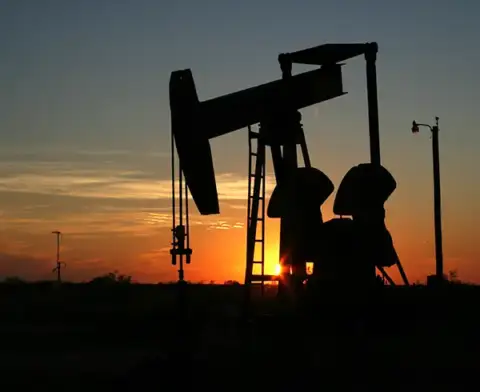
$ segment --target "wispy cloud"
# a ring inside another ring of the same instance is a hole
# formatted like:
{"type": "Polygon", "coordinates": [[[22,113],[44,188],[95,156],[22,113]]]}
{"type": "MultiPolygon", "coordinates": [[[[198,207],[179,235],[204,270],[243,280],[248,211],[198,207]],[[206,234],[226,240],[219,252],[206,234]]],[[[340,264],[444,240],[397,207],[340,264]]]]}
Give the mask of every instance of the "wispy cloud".
{"type": "MultiPolygon", "coordinates": [[[[87,238],[103,234],[138,236],[152,235],[158,229],[171,227],[172,221],[170,202],[171,194],[171,182],[159,171],[155,171],[155,166],[161,162],[156,158],[150,157],[140,164],[140,159],[134,159],[126,151],[94,152],[72,152],[73,159],[69,159],[63,152],[58,154],[57,159],[52,159],[52,155],[34,157],[33,152],[25,161],[22,154],[11,154],[9,161],[4,157],[0,161],[0,201],[6,208],[1,211],[3,222],[7,224],[10,230],[24,231],[41,233],[45,231],[45,227],[60,228],[72,236],[87,238]],[[130,169],[125,161],[129,157],[137,163],[130,169]],[[81,160],[89,154],[95,158],[91,160],[81,160]],[[112,158],[112,162],[102,163],[105,157],[112,158]]],[[[240,218],[245,214],[248,185],[246,176],[233,173],[221,173],[216,176],[221,209],[221,214],[217,216],[200,216],[192,204],[190,225],[195,226],[202,226],[207,230],[243,229],[244,225],[240,218]]],[[[273,178],[267,177],[267,192],[271,191],[274,185],[273,178]]]]}
{"type": "MultiPolygon", "coordinates": [[[[56,172],[34,173],[20,173],[14,176],[0,176],[0,192],[18,192],[90,198],[136,199],[158,199],[171,197],[171,180],[158,180],[142,178],[145,173],[132,171],[124,172],[87,171],[74,170],[60,170],[56,172]]],[[[217,175],[217,187],[220,200],[241,200],[247,198],[247,178],[228,173],[217,175]]],[[[273,188],[271,179],[266,185],[269,191],[273,188]]]]}
{"type": "MultiPolygon", "coordinates": [[[[159,199],[171,197],[171,184],[170,179],[160,172],[153,170],[158,163],[154,160],[150,160],[142,165],[134,165],[132,169],[127,169],[123,160],[125,152],[111,152],[111,156],[121,156],[114,162],[101,163],[77,160],[67,160],[65,156],[63,161],[47,160],[4,160],[0,161],[0,192],[16,192],[92,198],[129,199],[146,200],[144,199],[159,199]]],[[[241,200],[247,198],[247,177],[231,173],[219,173],[217,177],[218,194],[221,200],[241,200]]],[[[274,185],[273,178],[267,177],[267,191],[271,191],[274,185]]],[[[91,152],[91,154],[104,156],[109,154],[103,153],[91,152]]]]}
{"type": "MultiPolygon", "coordinates": [[[[0,275],[19,275],[27,277],[47,277],[51,276],[52,260],[55,250],[51,230],[61,230],[64,235],[62,254],[68,262],[69,271],[74,271],[75,279],[89,277],[115,269],[133,273],[139,280],[143,272],[160,277],[167,270],[160,268],[169,258],[170,229],[172,225],[171,205],[171,189],[168,160],[153,154],[136,155],[122,151],[72,152],[70,156],[62,152],[45,155],[32,153],[3,155],[0,159],[0,203],[1,207],[0,248],[5,252],[0,257],[4,268],[0,270],[0,275]]],[[[220,216],[200,216],[191,201],[190,208],[190,224],[192,228],[192,238],[201,238],[201,231],[244,231],[248,188],[248,178],[243,174],[217,172],[217,185],[221,209],[220,216]]],[[[267,193],[273,189],[273,178],[267,177],[267,193]]]]}
{"type": "Polygon", "coordinates": [[[20,149],[15,149],[10,146],[6,148],[0,147],[0,161],[9,162],[84,162],[88,158],[104,161],[109,158],[116,159],[133,159],[137,160],[142,157],[146,159],[152,158],[154,159],[170,157],[169,153],[160,151],[146,151],[110,149],[105,150],[87,149],[80,149],[67,146],[40,146],[36,145],[32,150],[24,147],[20,149]]]}

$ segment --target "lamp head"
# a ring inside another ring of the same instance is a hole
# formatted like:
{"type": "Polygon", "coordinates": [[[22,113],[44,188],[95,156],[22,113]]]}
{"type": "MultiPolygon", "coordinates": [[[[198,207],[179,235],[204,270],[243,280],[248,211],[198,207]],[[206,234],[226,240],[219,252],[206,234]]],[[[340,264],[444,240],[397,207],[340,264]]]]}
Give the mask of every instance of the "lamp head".
{"type": "Polygon", "coordinates": [[[412,133],[418,133],[419,131],[419,127],[417,123],[415,122],[417,121],[413,121],[412,123],[412,127],[411,129],[412,133]]]}

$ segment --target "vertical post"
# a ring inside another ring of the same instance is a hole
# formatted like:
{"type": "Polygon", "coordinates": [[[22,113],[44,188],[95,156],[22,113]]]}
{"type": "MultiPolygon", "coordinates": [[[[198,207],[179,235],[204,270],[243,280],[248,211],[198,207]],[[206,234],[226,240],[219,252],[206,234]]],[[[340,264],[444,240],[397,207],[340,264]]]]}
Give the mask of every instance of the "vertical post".
{"type": "Polygon", "coordinates": [[[60,254],[60,232],[57,232],[57,236],[56,234],[57,240],[57,253],[56,257],[57,269],[57,282],[60,283],[61,281],[61,277],[60,254]]]}
{"type": "Polygon", "coordinates": [[[252,202],[252,162],[252,134],[251,127],[252,126],[248,125],[248,144],[249,148],[248,157],[248,175],[247,173],[248,181],[247,208],[247,219],[246,226],[247,230],[246,241],[246,266],[245,277],[244,281],[245,285],[248,295],[250,294],[251,272],[252,267],[251,264],[252,261],[250,257],[251,252],[250,249],[251,245],[250,236],[251,208],[252,202]]]}
{"type": "MultiPolygon", "coordinates": [[[[172,247],[175,248],[176,236],[175,237],[176,215],[176,210],[175,187],[175,144],[173,131],[171,131],[171,171],[172,193],[172,247]]],[[[176,265],[176,261],[177,255],[173,252],[171,252],[172,258],[172,265],[176,265]]]]}
{"type": "Polygon", "coordinates": [[[443,251],[442,229],[441,216],[441,196],[440,173],[439,142],[439,117],[435,117],[435,125],[431,126],[427,124],[420,124],[413,120],[412,129],[412,133],[419,133],[419,127],[425,127],[429,128],[432,134],[432,149],[433,171],[434,193],[434,224],[435,246],[435,257],[436,267],[435,280],[438,284],[444,280],[443,251]]]}
{"type": "Polygon", "coordinates": [[[171,180],[172,186],[171,190],[172,194],[172,247],[170,250],[172,265],[177,266],[177,255],[179,259],[178,280],[179,283],[184,283],[184,262],[190,265],[192,251],[189,246],[190,242],[189,208],[188,197],[189,192],[187,183],[183,175],[182,167],[180,159],[178,165],[178,209],[179,223],[177,226],[177,222],[176,181],[175,152],[175,141],[173,132],[171,132],[171,180]],[[184,218],[184,207],[185,209],[185,221],[184,218]]]}
{"type": "Polygon", "coordinates": [[[251,241],[251,229],[250,224],[251,220],[252,200],[252,135],[251,125],[248,125],[247,131],[248,135],[248,175],[247,173],[248,181],[247,208],[246,237],[246,265],[244,283],[244,296],[243,317],[245,320],[248,318],[250,309],[251,289],[251,281],[253,265],[251,256],[252,254],[250,247],[252,246],[251,241]]]}
{"type": "MultiPolygon", "coordinates": [[[[280,278],[278,284],[278,294],[281,298],[286,292],[287,286],[290,282],[291,278],[292,255],[289,246],[293,228],[292,227],[291,220],[283,216],[280,219],[280,242],[279,246],[280,256],[280,278]]],[[[295,135],[287,135],[287,140],[284,140],[282,155],[281,177],[283,181],[290,176],[292,171],[297,165],[297,147],[295,135]]],[[[281,54],[278,59],[282,73],[282,80],[289,80],[292,76],[292,63],[289,57],[281,54]]],[[[289,111],[291,109],[287,107],[289,111]]]]}
{"type": "MultiPolygon", "coordinates": [[[[379,134],[379,119],[378,94],[376,64],[378,49],[378,43],[368,43],[365,53],[366,65],[367,91],[368,109],[369,127],[370,149],[371,163],[375,165],[381,165],[380,137],[379,134]]],[[[405,285],[409,285],[407,277],[400,262],[397,262],[397,267],[403,280],[405,285]]],[[[379,268],[384,276],[386,273],[383,268],[379,268]]]]}
{"type": "MultiPolygon", "coordinates": [[[[261,247],[261,258],[262,262],[261,267],[261,274],[263,278],[265,275],[265,229],[266,223],[265,218],[266,204],[266,160],[265,158],[266,154],[266,150],[265,145],[262,139],[261,152],[260,152],[262,159],[262,171],[261,176],[262,180],[261,191],[262,202],[261,205],[262,211],[261,215],[262,219],[261,226],[261,236],[262,240],[261,247]]],[[[262,277],[261,288],[261,295],[263,296],[265,292],[265,282],[262,277]]]]}
{"type": "Polygon", "coordinates": [[[55,272],[57,276],[57,283],[61,283],[61,270],[62,266],[66,267],[66,263],[60,261],[60,252],[61,236],[61,232],[57,230],[58,231],[52,231],[52,234],[55,234],[56,238],[56,264],[55,268],[53,268],[52,272],[55,272]]]}
{"type": "Polygon", "coordinates": [[[375,43],[369,43],[366,51],[365,52],[366,66],[367,88],[368,110],[369,125],[370,147],[371,163],[380,165],[381,163],[380,147],[379,128],[379,117],[378,100],[377,83],[376,62],[378,49],[378,45],[375,43]]]}
{"type": "Polygon", "coordinates": [[[444,276],[443,265],[443,248],[442,233],[441,210],[441,197],[440,174],[439,149],[439,134],[438,117],[436,117],[436,125],[432,127],[432,144],[433,166],[434,197],[434,215],[435,237],[436,272],[436,275],[439,282],[443,280],[444,276]]]}
{"type": "MultiPolygon", "coordinates": [[[[189,215],[188,188],[188,187],[185,180],[185,225],[186,231],[185,229],[186,239],[186,249],[190,251],[190,245],[189,236],[190,232],[189,215]]],[[[190,264],[191,258],[191,253],[187,251],[186,258],[186,264],[190,264]]]]}
{"type": "MultiPolygon", "coordinates": [[[[179,167],[179,226],[183,228],[183,188],[182,190],[183,184],[181,164],[180,162],[179,167]]],[[[182,252],[179,252],[179,268],[178,272],[179,280],[180,283],[183,283],[184,279],[184,275],[183,262],[184,261],[182,252]]]]}

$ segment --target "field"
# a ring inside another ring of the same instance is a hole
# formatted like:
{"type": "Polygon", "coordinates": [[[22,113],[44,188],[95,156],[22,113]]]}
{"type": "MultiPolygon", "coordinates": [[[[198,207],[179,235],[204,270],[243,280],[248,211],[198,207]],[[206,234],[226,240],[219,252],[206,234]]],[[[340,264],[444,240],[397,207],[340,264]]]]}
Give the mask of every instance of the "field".
{"type": "Polygon", "coordinates": [[[270,292],[262,299],[254,292],[251,318],[242,318],[242,286],[188,285],[185,292],[186,302],[183,311],[179,311],[177,285],[114,284],[110,285],[39,283],[35,284],[0,284],[0,306],[2,349],[3,358],[0,376],[3,391],[18,390],[33,385],[42,390],[136,390],[151,389],[166,390],[196,388],[289,390],[320,389],[322,385],[336,385],[323,390],[344,390],[349,385],[379,384],[381,390],[413,384],[419,386],[434,381],[433,374],[441,371],[441,385],[457,388],[468,382],[473,371],[480,369],[478,304],[480,299],[480,288],[475,286],[452,285],[442,289],[427,288],[423,286],[384,288],[376,300],[368,323],[345,316],[346,302],[335,301],[335,311],[329,313],[316,306],[314,312],[301,311],[290,303],[279,303],[270,292]]]}

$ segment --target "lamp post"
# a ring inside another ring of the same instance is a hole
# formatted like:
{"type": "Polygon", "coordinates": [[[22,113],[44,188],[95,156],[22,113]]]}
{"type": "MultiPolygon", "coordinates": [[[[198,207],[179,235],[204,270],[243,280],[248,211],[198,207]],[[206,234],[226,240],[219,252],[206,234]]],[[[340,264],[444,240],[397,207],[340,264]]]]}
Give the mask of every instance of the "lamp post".
{"type": "Polygon", "coordinates": [[[51,271],[57,273],[57,282],[61,284],[61,271],[62,267],[66,267],[66,263],[60,261],[60,241],[62,233],[59,231],[51,231],[53,232],[51,233],[56,235],[56,267],[51,271]]]}
{"type": "Polygon", "coordinates": [[[413,121],[412,126],[412,133],[419,133],[419,127],[426,127],[430,129],[432,136],[433,173],[434,191],[434,216],[435,238],[436,275],[436,279],[439,283],[444,279],[442,234],[441,211],[441,198],[440,175],[439,150],[439,117],[435,117],[435,125],[433,126],[427,124],[423,124],[413,121]]]}

